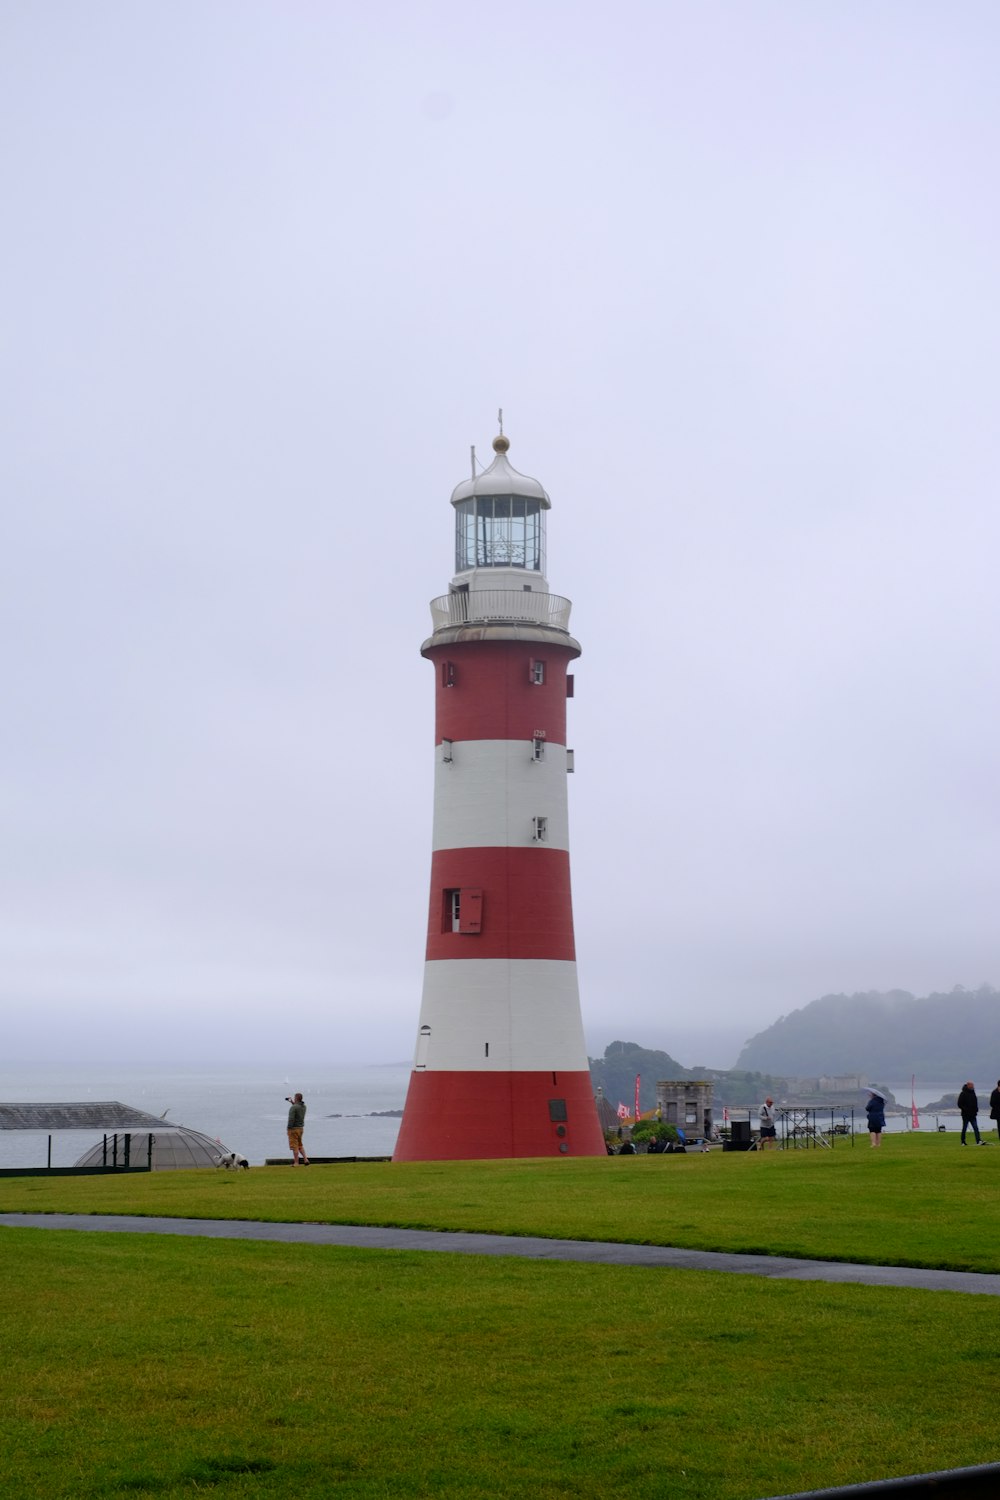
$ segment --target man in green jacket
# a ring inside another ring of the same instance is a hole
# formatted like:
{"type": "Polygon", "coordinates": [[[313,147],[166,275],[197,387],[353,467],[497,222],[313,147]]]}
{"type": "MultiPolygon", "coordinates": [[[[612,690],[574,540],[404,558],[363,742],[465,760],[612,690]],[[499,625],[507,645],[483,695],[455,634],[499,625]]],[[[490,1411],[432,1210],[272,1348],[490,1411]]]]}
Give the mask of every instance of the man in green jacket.
{"type": "Polygon", "coordinates": [[[303,1133],[306,1109],[301,1092],[295,1094],[293,1099],[289,1099],[290,1107],[288,1115],[287,1128],[288,1141],[293,1157],[293,1166],[298,1165],[300,1156],[302,1165],[309,1165],[303,1143],[303,1133]]]}

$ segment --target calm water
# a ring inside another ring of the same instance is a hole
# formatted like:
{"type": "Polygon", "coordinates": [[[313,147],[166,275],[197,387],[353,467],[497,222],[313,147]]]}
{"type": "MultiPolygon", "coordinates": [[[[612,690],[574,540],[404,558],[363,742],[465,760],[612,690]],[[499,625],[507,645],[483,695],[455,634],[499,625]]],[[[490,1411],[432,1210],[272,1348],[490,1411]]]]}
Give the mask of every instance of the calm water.
{"type": "MultiPolygon", "coordinates": [[[[923,1084],[919,1082],[912,1088],[912,1098],[918,1108],[919,1130],[932,1133],[940,1127],[947,1131],[961,1132],[961,1120],[958,1114],[941,1113],[937,1115],[926,1112],[926,1106],[946,1096],[953,1108],[961,1082],[957,1084],[952,1080],[944,1083],[923,1084]]],[[[912,1129],[911,1112],[911,1083],[890,1082],[886,1085],[895,1098],[897,1107],[905,1112],[901,1115],[888,1114],[886,1121],[886,1133],[906,1132],[912,1129]]],[[[986,1135],[995,1130],[994,1123],[989,1118],[989,1088],[982,1087],[977,1090],[980,1104],[979,1124],[981,1133],[986,1135]]],[[[863,1104],[854,1107],[854,1128],[856,1133],[867,1134],[867,1121],[863,1104]]],[[[821,1108],[817,1113],[822,1121],[824,1112],[821,1108]]],[[[838,1118],[843,1111],[836,1111],[838,1118]]]]}
{"type": "MultiPolygon", "coordinates": [[[[912,1092],[918,1110],[921,1130],[933,1132],[940,1127],[948,1131],[961,1132],[961,1117],[956,1113],[928,1114],[924,1106],[946,1097],[951,1108],[957,1109],[957,1094],[964,1081],[951,1079],[943,1083],[926,1085],[918,1081],[912,1092]]],[[[909,1108],[911,1100],[911,1084],[891,1083],[887,1086],[894,1095],[898,1105],[908,1112],[902,1117],[887,1117],[887,1132],[912,1129],[909,1108]]],[[[978,1121],[981,1134],[988,1139],[992,1133],[993,1141],[997,1140],[995,1124],[989,1117],[989,1097],[993,1084],[976,1084],[979,1107],[978,1121]]],[[[865,1129],[865,1118],[862,1110],[859,1128],[865,1129]]]]}
{"type": "MultiPolygon", "coordinates": [[[[285,1127],[288,1107],[284,1096],[301,1090],[308,1108],[304,1140],[307,1152],[319,1156],[381,1156],[393,1153],[400,1122],[398,1118],[371,1118],[375,1112],[403,1108],[410,1070],[409,1064],[302,1070],[293,1077],[264,1065],[223,1068],[129,1065],[25,1065],[0,1069],[0,1102],[86,1102],[117,1100],[178,1124],[194,1128],[247,1157],[251,1164],[262,1164],[266,1158],[288,1155],[285,1127]]],[[[0,1131],[0,1166],[45,1165],[49,1140],[46,1133],[0,1131]]],[[[52,1137],[52,1165],[71,1165],[102,1136],[93,1132],[62,1132],[52,1137]]]]}
{"type": "MultiPolygon", "coordinates": [[[[409,1077],[409,1063],[327,1069],[315,1067],[291,1075],[264,1065],[221,1068],[133,1065],[25,1065],[0,1069],[0,1102],[78,1102],[116,1100],[198,1130],[247,1157],[251,1164],[262,1164],[266,1158],[287,1155],[285,1095],[301,1090],[308,1105],[306,1151],[317,1156],[391,1156],[399,1129],[399,1117],[377,1118],[376,1112],[403,1108],[409,1077]]],[[[0,1132],[0,1166],[38,1166],[47,1161],[48,1137],[44,1132],[0,1132]]],[[[91,1132],[63,1132],[52,1137],[52,1165],[72,1165],[101,1135],[91,1132]]],[[[906,1115],[888,1117],[886,1133],[910,1130],[910,1084],[888,1084],[906,1115]]],[[[951,1081],[940,1084],[919,1084],[914,1091],[918,1108],[947,1094],[953,1099],[960,1085],[951,1081]]],[[[988,1088],[980,1088],[980,1129],[985,1137],[996,1134],[988,1115],[988,1088]]],[[[937,1121],[949,1131],[960,1131],[959,1116],[942,1114],[937,1121]]],[[[920,1114],[920,1130],[933,1132],[937,1126],[934,1115],[920,1114]]],[[[866,1124],[863,1108],[855,1111],[855,1130],[864,1133],[866,1124]]]]}

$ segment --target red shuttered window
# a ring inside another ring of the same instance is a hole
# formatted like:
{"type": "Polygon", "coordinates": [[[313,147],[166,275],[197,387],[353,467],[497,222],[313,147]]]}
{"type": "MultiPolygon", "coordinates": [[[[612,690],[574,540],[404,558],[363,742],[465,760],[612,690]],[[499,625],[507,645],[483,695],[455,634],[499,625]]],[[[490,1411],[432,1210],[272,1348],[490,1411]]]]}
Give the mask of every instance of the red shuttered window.
{"type": "Polygon", "coordinates": [[[482,929],[483,892],[481,888],[464,888],[444,890],[442,931],[465,934],[479,934],[482,929]]]}

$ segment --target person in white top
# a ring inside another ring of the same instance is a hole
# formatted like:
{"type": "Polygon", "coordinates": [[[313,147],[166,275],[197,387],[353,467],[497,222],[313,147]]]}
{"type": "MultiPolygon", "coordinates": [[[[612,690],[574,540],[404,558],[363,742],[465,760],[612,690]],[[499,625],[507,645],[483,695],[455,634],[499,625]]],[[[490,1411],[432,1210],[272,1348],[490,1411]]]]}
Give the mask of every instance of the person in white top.
{"type": "Polygon", "coordinates": [[[776,1146],[776,1119],[773,1100],[769,1095],[759,1110],[760,1133],[759,1149],[764,1149],[776,1146]]]}

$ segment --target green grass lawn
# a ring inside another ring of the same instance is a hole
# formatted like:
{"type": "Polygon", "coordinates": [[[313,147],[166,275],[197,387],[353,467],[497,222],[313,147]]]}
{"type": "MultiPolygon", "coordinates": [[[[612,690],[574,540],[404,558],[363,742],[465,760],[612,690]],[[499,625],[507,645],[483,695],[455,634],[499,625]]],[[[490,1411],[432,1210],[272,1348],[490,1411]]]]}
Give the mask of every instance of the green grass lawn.
{"type": "Polygon", "coordinates": [[[772,1282],[739,1276],[426,1254],[9,1229],[0,1234],[0,1337],[3,1347],[3,1477],[7,1493],[24,1497],[298,1496],[595,1497],[627,1492],[632,1500],[738,1500],[997,1459],[996,1412],[1000,1389],[1000,1306],[994,1298],[877,1288],[772,1282]]]}
{"type": "MultiPolygon", "coordinates": [[[[627,1490],[631,1500],[756,1500],[779,1493],[1000,1460],[1000,1300],[984,1296],[762,1280],[754,1277],[397,1252],[0,1228],[1,1469],[8,1492],[23,1497],[333,1496],[594,1497],[627,1490]]],[[[912,1136],[820,1152],[552,1161],[345,1166],[75,1179],[0,1179],[0,1208],[350,1222],[611,1239],[999,1271],[1000,1150],[962,1149],[954,1138],[912,1136]]]]}
{"type": "Polygon", "coordinates": [[[415,1164],[359,1163],[335,1167],[257,1168],[242,1174],[208,1171],[98,1178],[0,1179],[0,1211],[103,1212],[389,1225],[676,1245],[682,1247],[1000,1272],[1000,1148],[962,1148],[954,1136],[915,1133],[886,1138],[882,1150],[872,1151],[865,1138],[829,1150],[585,1159],[415,1164]]]}

